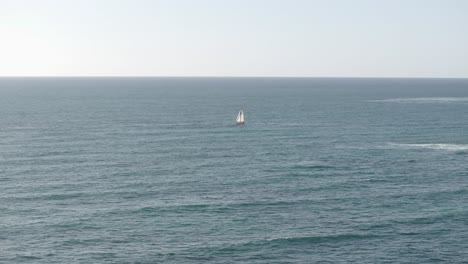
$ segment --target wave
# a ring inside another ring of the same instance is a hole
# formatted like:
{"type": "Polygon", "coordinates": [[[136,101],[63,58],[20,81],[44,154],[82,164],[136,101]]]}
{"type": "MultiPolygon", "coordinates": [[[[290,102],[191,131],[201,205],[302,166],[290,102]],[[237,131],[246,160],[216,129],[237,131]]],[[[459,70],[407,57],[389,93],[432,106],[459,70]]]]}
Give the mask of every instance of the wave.
{"type": "Polygon", "coordinates": [[[18,261],[21,262],[32,261],[42,259],[41,257],[29,255],[18,255],[13,258],[9,260],[16,262],[18,261]]]}
{"type": "Polygon", "coordinates": [[[397,148],[412,149],[428,149],[437,150],[454,151],[458,152],[463,151],[467,151],[468,149],[468,144],[443,144],[439,143],[425,144],[411,144],[393,143],[389,143],[387,144],[391,147],[397,148]]]}
{"type": "Polygon", "coordinates": [[[289,206],[296,203],[300,203],[305,202],[302,200],[294,200],[290,201],[254,201],[250,202],[230,203],[210,203],[190,204],[168,205],[162,205],[148,206],[136,209],[124,211],[120,210],[109,212],[112,214],[128,213],[129,214],[147,214],[165,212],[182,212],[186,213],[193,212],[225,212],[231,210],[241,210],[252,207],[262,207],[285,206],[289,206]]]}
{"type": "Polygon", "coordinates": [[[333,244],[358,240],[364,240],[373,239],[381,237],[373,234],[338,234],[336,235],[328,235],[306,236],[298,236],[270,238],[246,241],[242,241],[237,243],[232,243],[213,247],[199,248],[198,247],[197,252],[207,251],[211,254],[216,254],[229,252],[230,253],[236,252],[255,251],[262,249],[295,246],[293,247],[302,246],[307,246],[312,244],[333,243],[333,244]]]}
{"type": "Polygon", "coordinates": [[[376,235],[368,234],[337,234],[339,235],[334,235],[312,236],[308,236],[286,237],[270,238],[265,241],[272,242],[282,244],[290,243],[299,244],[320,243],[325,242],[337,242],[351,240],[369,239],[376,238],[376,235]]]}
{"type": "MultiPolygon", "coordinates": [[[[468,214],[466,211],[456,210],[451,212],[443,213],[436,213],[436,212],[425,215],[405,218],[397,219],[393,220],[393,222],[401,224],[418,224],[416,225],[425,224],[430,224],[443,223],[452,222],[465,221],[468,216],[468,214]]],[[[432,230],[435,231],[437,230],[432,230]]]]}
{"type": "Polygon", "coordinates": [[[289,176],[307,176],[302,173],[307,173],[311,171],[322,171],[336,168],[335,166],[329,163],[320,161],[313,160],[311,161],[307,161],[293,162],[293,163],[269,167],[264,169],[263,172],[274,173],[285,173],[289,176]]]}
{"type": "Polygon", "coordinates": [[[398,103],[442,103],[463,102],[468,102],[468,97],[416,97],[414,98],[395,98],[376,100],[370,100],[367,102],[379,102],[398,103]]]}
{"type": "Polygon", "coordinates": [[[325,162],[317,161],[302,161],[304,162],[299,162],[293,165],[292,168],[301,169],[323,169],[331,168],[335,167],[325,162]]]}
{"type": "Polygon", "coordinates": [[[306,170],[319,170],[335,168],[332,164],[326,162],[315,160],[311,160],[309,161],[304,161],[296,162],[289,164],[286,165],[282,167],[276,168],[272,168],[272,170],[284,170],[282,171],[299,170],[301,171],[306,170]]]}

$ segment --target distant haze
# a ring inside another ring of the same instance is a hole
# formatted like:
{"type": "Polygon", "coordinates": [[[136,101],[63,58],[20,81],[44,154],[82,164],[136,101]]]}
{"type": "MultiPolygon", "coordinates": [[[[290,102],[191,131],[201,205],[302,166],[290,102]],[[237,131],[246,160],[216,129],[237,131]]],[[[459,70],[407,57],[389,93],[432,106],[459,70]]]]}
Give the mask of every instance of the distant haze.
{"type": "Polygon", "coordinates": [[[460,0],[302,0],[167,0],[163,1],[147,0],[0,0],[0,76],[269,76],[352,77],[451,77],[468,78],[468,1],[460,0]]]}

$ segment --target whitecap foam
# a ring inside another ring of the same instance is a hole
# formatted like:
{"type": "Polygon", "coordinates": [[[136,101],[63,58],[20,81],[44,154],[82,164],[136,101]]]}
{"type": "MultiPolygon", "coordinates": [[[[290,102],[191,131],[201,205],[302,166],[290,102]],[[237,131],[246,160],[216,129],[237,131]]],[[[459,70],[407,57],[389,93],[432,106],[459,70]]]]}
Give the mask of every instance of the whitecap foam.
{"type": "Polygon", "coordinates": [[[397,103],[443,103],[464,102],[468,102],[468,97],[416,97],[414,98],[395,98],[376,100],[369,100],[369,102],[378,102],[397,103]]]}
{"type": "Polygon", "coordinates": [[[271,241],[282,240],[289,240],[293,238],[294,237],[286,236],[284,237],[279,237],[271,238],[267,238],[267,241],[271,241]]]}
{"type": "Polygon", "coordinates": [[[389,146],[397,148],[418,149],[431,149],[435,150],[456,151],[467,151],[468,149],[468,144],[439,144],[441,143],[434,144],[436,143],[428,144],[410,144],[392,143],[388,143],[389,146]]]}

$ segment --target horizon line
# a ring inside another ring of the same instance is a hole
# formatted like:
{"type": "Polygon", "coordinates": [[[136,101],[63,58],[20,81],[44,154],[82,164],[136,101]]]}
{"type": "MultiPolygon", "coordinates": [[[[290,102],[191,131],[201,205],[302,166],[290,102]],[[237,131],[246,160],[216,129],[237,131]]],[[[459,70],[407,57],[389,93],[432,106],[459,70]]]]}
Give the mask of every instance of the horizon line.
{"type": "Polygon", "coordinates": [[[236,76],[182,76],[184,75],[176,76],[136,75],[120,75],[122,76],[114,75],[61,75],[52,75],[48,76],[42,75],[38,76],[30,75],[31,76],[26,75],[24,76],[0,76],[0,78],[286,78],[293,78],[328,79],[468,79],[468,77],[425,77],[413,76],[411,77],[393,76],[388,77],[384,76],[379,76],[375,77],[367,76],[240,76],[242,75],[236,76]]]}

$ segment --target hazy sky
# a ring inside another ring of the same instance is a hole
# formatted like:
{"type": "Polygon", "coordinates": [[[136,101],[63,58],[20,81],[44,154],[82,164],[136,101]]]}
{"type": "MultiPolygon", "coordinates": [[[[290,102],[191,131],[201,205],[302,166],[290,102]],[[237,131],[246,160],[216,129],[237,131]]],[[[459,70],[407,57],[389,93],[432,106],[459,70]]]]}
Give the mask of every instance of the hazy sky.
{"type": "Polygon", "coordinates": [[[28,0],[0,0],[0,76],[239,76],[319,76],[382,77],[468,77],[468,0],[259,0],[28,0]]]}

